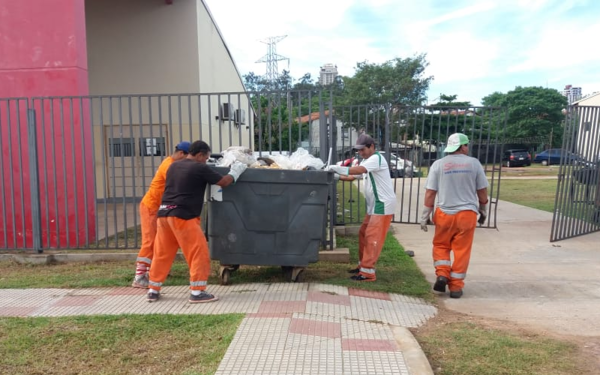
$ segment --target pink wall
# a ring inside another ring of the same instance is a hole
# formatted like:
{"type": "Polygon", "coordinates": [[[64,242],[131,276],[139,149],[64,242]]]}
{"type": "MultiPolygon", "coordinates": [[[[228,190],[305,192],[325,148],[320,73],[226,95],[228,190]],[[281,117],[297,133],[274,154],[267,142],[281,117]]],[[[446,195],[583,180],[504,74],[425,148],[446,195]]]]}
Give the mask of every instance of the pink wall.
{"type": "MultiPolygon", "coordinates": [[[[84,96],[89,94],[88,81],[84,0],[17,0],[19,1],[0,1],[0,98],[54,96],[84,96]]],[[[38,99],[34,105],[38,127],[39,166],[46,169],[40,171],[40,190],[42,214],[43,247],[85,246],[86,234],[89,241],[95,241],[94,186],[92,138],[89,121],[85,117],[88,113],[87,100],[77,99],[71,107],[71,100],[46,100],[43,106],[38,99]],[[52,141],[56,151],[52,153],[52,141]],[[87,215],[87,228],[84,222],[87,215]]],[[[18,109],[15,101],[0,101],[0,128],[3,146],[10,140],[11,147],[2,147],[1,163],[4,184],[0,184],[0,204],[5,204],[5,216],[0,209],[0,247],[14,247],[15,238],[17,247],[32,247],[30,208],[31,204],[27,138],[26,101],[20,101],[18,109]]]]}

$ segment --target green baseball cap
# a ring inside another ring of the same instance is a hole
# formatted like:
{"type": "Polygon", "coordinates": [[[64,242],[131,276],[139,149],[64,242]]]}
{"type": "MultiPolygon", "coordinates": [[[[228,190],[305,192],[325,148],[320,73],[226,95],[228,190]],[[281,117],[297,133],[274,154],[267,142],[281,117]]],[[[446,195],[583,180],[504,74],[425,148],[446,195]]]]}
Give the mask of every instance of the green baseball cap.
{"type": "Polygon", "coordinates": [[[447,142],[447,146],[444,150],[445,153],[452,153],[456,151],[462,145],[464,145],[469,144],[469,140],[467,136],[465,134],[459,133],[455,133],[451,135],[450,135],[447,142]]]}

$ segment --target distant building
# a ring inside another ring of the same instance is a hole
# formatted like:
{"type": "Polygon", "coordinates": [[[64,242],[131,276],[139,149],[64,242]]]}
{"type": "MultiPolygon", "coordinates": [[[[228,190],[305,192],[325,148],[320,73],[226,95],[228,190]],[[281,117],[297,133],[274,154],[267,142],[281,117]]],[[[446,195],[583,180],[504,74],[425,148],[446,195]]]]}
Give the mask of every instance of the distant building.
{"type": "Polygon", "coordinates": [[[335,65],[328,63],[321,67],[320,70],[319,82],[322,86],[326,86],[331,84],[335,82],[335,80],[338,75],[337,65],[335,65]]]}
{"type": "Polygon", "coordinates": [[[564,90],[561,92],[563,96],[567,97],[568,103],[570,105],[574,102],[582,98],[582,89],[579,87],[572,87],[572,85],[566,85],[564,90]]]}

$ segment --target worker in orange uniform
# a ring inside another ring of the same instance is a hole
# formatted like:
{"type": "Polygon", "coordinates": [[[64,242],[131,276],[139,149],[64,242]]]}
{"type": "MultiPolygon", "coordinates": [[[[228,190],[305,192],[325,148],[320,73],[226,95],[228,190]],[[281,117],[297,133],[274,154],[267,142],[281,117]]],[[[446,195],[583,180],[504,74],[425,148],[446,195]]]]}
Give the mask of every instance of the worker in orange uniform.
{"type": "Polygon", "coordinates": [[[396,197],[387,161],[380,153],[375,150],[375,143],[372,137],[366,134],[361,134],[357,139],[355,147],[363,161],[357,166],[328,166],[327,170],[334,171],[339,179],[347,181],[352,181],[356,179],[355,175],[360,175],[364,180],[364,191],[366,202],[366,214],[359,231],[359,260],[358,267],[348,272],[357,274],[350,278],[356,281],[376,281],[375,265],[381,253],[388,230],[391,223],[396,205],[396,197]]]}
{"type": "Polygon", "coordinates": [[[448,139],[444,152],[450,154],[433,163],[429,171],[426,184],[426,191],[423,210],[420,223],[423,231],[427,232],[427,226],[432,220],[435,225],[435,232],[433,242],[433,260],[437,278],[433,287],[435,291],[444,293],[448,284],[451,298],[459,298],[463,295],[464,279],[466,278],[477,220],[477,214],[481,214],[478,222],[483,223],[487,217],[488,201],[487,189],[488,185],[484,170],[478,159],[468,156],[468,148],[469,140],[467,136],[461,133],[453,133],[448,139]],[[434,206],[437,195],[437,208],[434,213],[434,206]],[[454,254],[454,262],[451,261],[451,250],[454,254]],[[433,220],[430,219],[433,212],[433,220]]]}
{"type": "Polygon", "coordinates": [[[157,214],[165,187],[166,175],[168,169],[173,162],[183,159],[188,155],[190,142],[183,141],[176,145],[174,153],[170,156],[164,159],[158,168],[156,173],[152,180],[149,188],[142,200],[139,209],[140,215],[142,244],[136,260],[136,270],[134,279],[132,285],[135,288],[148,288],[148,271],[152,262],[154,250],[154,244],[157,228],[157,214]]]}
{"type": "Polygon", "coordinates": [[[210,261],[207,242],[201,227],[199,217],[202,211],[205,192],[207,184],[214,184],[224,187],[236,182],[247,166],[239,162],[232,163],[229,173],[223,176],[206,165],[211,150],[208,144],[202,141],[196,141],[191,144],[187,158],[171,165],[167,173],[165,190],[158,213],[157,232],[154,257],[149,276],[149,290],[146,301],[153,302],[159,299],[162,285],[168,275],[178,249],[180,247],[190,269],[190,284],[191,294],[189,298],[189,303],[201,303],[215,301],[219,299],[206,291],[208,277],[210,272],[210,261]]]}

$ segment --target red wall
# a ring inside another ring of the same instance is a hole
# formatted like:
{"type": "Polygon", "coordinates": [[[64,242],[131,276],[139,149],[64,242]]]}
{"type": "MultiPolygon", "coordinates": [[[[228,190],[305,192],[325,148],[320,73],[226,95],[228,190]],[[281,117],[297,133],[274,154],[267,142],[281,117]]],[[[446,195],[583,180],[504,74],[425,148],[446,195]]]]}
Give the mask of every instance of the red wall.
{"type": "MultiPolygon", "coordinates": [[[[87,63],[84,0],[0,0],[0,98],[54,96],[84,96],[89,94],[87,63]]],[[[42,107],[39,100],[29,107],[35,108],[38,128],[38,153],[40,170],[40,190],[42,214],[43,247],[69,247],[86,246],[86,240],[95,241],[94,185],[92,139],[89,122],[85,117],[88,112],[87,100],[76,99],[72,109],[70,100],[46,101],[42,107]],[[56,151],[52,153],[52,141],[56,151]],[[85,226],[86,215],[89,222],[85,226]]],[[[31,205],[26,115],[27,101],[14,102],[0,101],[0,128],[2,140],[1,164],[4,184],[0,184],[0,204],[5,204],[5,213],[0,209],[0,248],[15,247],[19,248],[32,246],[30,209],[31,205]]]]}

